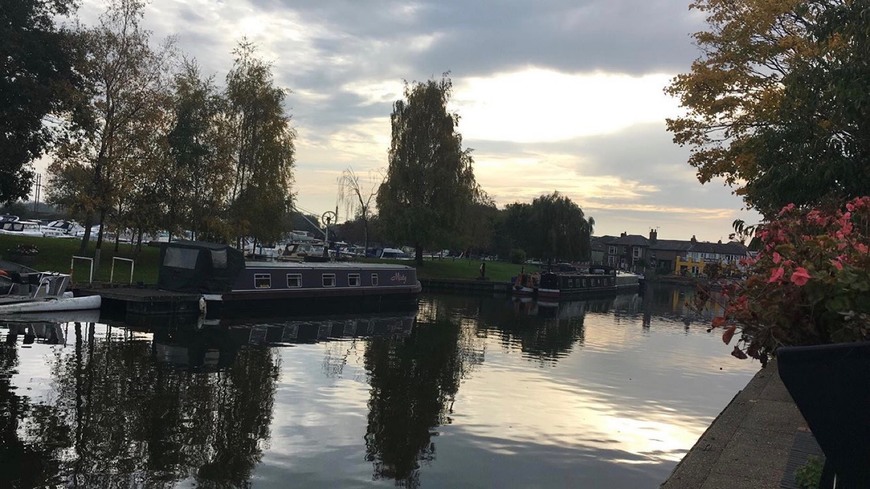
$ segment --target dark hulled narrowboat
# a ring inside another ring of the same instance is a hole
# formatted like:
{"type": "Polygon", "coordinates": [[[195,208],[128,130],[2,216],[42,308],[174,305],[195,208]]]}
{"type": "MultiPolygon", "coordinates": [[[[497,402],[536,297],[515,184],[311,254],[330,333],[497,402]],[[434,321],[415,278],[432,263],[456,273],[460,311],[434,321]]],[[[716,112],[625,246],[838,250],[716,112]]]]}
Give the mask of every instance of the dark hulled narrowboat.
{"type": "Polygon", "coordinates": [[[158,283],[159,288],[172,291],[202,294],[205,306],[206,317],[262,317],[278,315],[323,314],[354,312],[375,312],[410,309],[415,307],[421,287],[413,267],[389,264],[340,262],[309,263],[281,262],[246,262],[241,251],[227,245],[199,242],[178,241],[162,244],[158,283]]]}
{"type": "Polygon", "coordinates": [[[616,275],[612,273],[598,274],[575,272],[546,272],[541,275],[539,285],[537,289],[537,298],[543,299],[557,300],[599,293],[613,293],[617,292],[616,275]]]}

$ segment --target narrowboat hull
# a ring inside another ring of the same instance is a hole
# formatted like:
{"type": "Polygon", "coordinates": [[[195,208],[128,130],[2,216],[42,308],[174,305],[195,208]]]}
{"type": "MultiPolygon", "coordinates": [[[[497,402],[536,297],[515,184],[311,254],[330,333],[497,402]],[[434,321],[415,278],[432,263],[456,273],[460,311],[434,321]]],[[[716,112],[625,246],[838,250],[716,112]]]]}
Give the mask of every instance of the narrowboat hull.
{"type": "Polygon", "coordinates": [[[614,294],[618,289],[615,275],[611,274],[563,273],[550,272],[542,274],[540,285],[537,289],[536,295],[539,300],[552,301],[566,300],[588,296],[614,294]]]}
{"type": "Polygon", "coordinates": [[[232,291],[221,294],[202,294],[205,301],[205,318],[210,319],[223,318],[292,316],[318,314],[373,313],[414,310],[417,306],[417,299],[422,287],[418,282],[417,287],[390,291],[361,289],[350,291],[341,289],[325,290],[275,291],[232,291]]]}
{"type": "Polygon", "coordinates": [[[422,288],[413,267],[383,263],[246,261],[237,249],[224,245],[180,241],[166,244],[162,246],[160,275],[158,281],[160,288],[182,292],[196,292],[202,294],[201,309],[206,318],[268,317],[342,313],[370,313],[409,310],[416,308],[418,296],[422,288]]]}

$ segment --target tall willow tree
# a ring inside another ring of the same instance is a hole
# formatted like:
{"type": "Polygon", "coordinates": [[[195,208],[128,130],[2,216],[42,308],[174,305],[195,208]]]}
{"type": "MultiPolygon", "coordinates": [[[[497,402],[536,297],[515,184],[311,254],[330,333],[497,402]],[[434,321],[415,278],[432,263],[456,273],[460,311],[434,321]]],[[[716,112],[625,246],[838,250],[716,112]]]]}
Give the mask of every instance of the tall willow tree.
{"type": "Polygon", "coordinates": [[[254,45],[244,40],[234,51],[235,64],[227,76],[226,98],[227,106],[226,115],[229,121],[233,158],[235,164],[230,199],[231,218],[240,242],[242,237],[249,236],[258,241],[276,241],[286,231],[279,225],[292,207],[293,197],[291,190],[293,179],[295,133],[290,125],[290,117],[284,113],[283,104],[287,91],[275,86],[270,64],[256,57],[254,45]]]}
{"type": "Polygon", "coordinates": [[[583,210],[569,198],[557,192],[547,195],[542,195],[534,199],[531,204],[519,203],[509,204],[504,211],[504,237],[508,242],[508,248],[518,248],[524,250],[531,256],[548,260],[589,260],[591,253],[591,237],[595,222],[592,217],[586,217],[583,210]]]}
{"type": "Polygon", "coordinates": [[[404,99],[395,102],[391,116],[392,135],[387,176],[377,195],[380,221],[387,236],[397,241],[412,243],[415,248],[417,265],[423,265],[423,249],[448,241],[448,235],[461,227],[459,222],[465,210],[472,204],[479,193],[473,171],[473,160],[469,150],[462,150],[462,136],[455,130],[460,117],[447,111],[447,106],[452,90],[452,81],[445,76],[439,81],[431,80],[404,86],[404,99]]]}

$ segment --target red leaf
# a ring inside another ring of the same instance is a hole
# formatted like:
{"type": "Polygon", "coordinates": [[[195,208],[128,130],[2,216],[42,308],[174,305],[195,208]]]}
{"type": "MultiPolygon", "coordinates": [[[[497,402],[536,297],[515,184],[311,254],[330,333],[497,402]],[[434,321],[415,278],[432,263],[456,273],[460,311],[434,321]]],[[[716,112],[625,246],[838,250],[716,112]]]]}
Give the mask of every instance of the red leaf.
{"type": "Polygon", "coordinates": [[[723,341],[726,345],[729,344],[736,330],[736,325],[732,325],[728,327],[727,327],[723,333],[722,338],[723,341]]]}
{"type": "Polygon", "coordinates": [[[745,353],[736,346],[735,346],[733,352],[732,350],[731,355],[739,359],[747,359],[748,357],[745,353]]]}
{"type": "Polygon", "coordinates": [[[711,324],[713,329],[714,328],[721,327],[725,325],[726,321],[725,317],[721,316],[717,316],[719,317],[714,317],[711,324]]]}

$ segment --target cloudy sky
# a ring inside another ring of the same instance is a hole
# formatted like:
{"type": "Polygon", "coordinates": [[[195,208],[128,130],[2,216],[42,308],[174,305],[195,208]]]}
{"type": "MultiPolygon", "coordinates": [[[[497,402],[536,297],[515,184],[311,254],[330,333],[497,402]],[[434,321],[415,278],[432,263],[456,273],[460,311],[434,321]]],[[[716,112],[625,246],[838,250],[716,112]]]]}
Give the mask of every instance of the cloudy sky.
{"type": "MultiPolygon", "coordinates": [[[[272,62],[277,84],[291,90],[286,106],[297,132],[296,181],[298,207],[317,215],[336,206],[338,176],[349,166],[361,177],[374,176],[387,167],[392,103],[402,97],[403,81],[424,81],[449,71],[455,87],[450,109],[462,117],[458,128],[466,147],[474,149],[476,179],[500,207],[513,202],[530,202],[534,197],[557,190],[571,198],[596,220],[595,234],[645,234],[654,227],[664,239],[726,240],[735,217],[754,223],[758,220],[720,181],[701,186],[687,160],[688,150],[673,145],[663,119],[679,113],[678,103],[661,92],[672,76],[685,71],[699,54],[689,34],[706,28],[701,14],[688,10],[688,0],[292,0],[154,0],[146,7],[145,27],[153,32],[155,44],[168,35],[176,36],[178,47],[221,85],[232,62],[232,48],[245,36],[257,44],[261,57],[272,62]]],[[[101,0],[84,0],[79,15],[84,24],[93,24],[105,5],[101,0]]]]}

